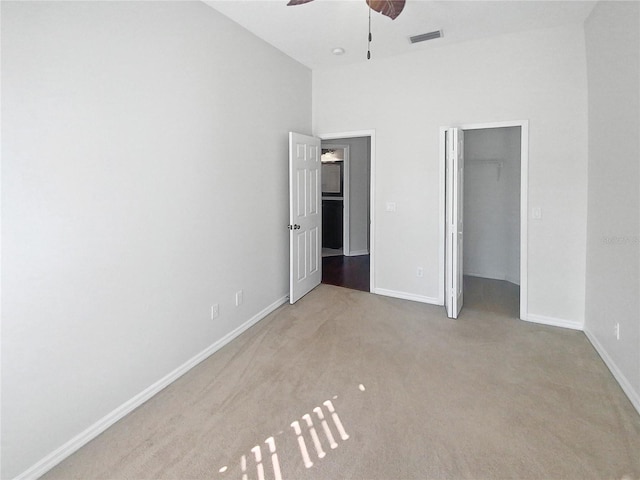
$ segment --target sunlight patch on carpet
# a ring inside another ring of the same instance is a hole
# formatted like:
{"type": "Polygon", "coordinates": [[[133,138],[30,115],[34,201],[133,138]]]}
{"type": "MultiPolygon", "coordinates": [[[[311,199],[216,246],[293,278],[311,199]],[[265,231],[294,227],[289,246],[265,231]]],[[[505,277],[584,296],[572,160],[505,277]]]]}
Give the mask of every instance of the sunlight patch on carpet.
{"type": "MultiPolygon", "coordinates": [[[[336,438],[345,442],[349,437],[332,401],[327,399],[321,405],[312,409],[312,413],[306,413],[299,419],[291,422],[290,427],[297,440],[298,449],[306,469],[312,468],[316,459],[322,459],[326,457],[328,451],[338,448],[339,444],[336,438]],[[338,436],[333,436],[336,431],[338,436]],[[325,449],[327,445],[330,450],[325,449]],[[310,449],[307,445],[311,445],[310,449]]],[[[256,445],[250,450],[251,454],[245,454],[240,457],[240,469],[243,480],[254,478],[261,480],[283,480],[274,436],[270,436],[263,442],[266,444],[264,461],[261,444],[256,445]]],[[[226,464],[217,471],[222,474],[229,470],[226,464]]],[[[358,388],[363,392],[365,391],[364,385],[360,384],[358,388]]],[[[338,395],[333,395],[332,400],[338,399],[338,395]]],[[[278,435],[286,433],[281,430],[278,435]]]]}

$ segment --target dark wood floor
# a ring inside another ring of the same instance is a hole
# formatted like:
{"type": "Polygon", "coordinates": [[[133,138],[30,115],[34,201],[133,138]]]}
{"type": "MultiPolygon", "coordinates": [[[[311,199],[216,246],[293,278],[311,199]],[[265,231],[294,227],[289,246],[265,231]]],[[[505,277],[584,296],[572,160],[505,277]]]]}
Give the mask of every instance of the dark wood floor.
{"type": "Polygon", "coordinates": [[[340,286],[353,289],[370,292],[370,255],[362,255],[360,256],[337,256],[323,257],[322,283],[340,286]]]}

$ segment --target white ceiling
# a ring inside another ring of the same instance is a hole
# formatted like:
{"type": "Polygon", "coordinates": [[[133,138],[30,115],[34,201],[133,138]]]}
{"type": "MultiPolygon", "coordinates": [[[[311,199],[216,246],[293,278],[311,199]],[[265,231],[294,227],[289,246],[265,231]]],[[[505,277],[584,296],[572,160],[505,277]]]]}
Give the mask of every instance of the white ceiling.
{"type": "MultiPolygon", "coordinates": [[[[395,21],[372,10],[372,60],[445,44],[513,32],[583,22],[595,5],[594,1],[569,1],[511,0],[497,1],[407,0],[404,10],[395,21]],[[412,45],[408,37],[435,30],[443,30],[443,38],[412,45]]],[[[366,61],[368,22],[368,7],[365,0],[316,0],[305,5],[287,6],[287,0],[203,0],[204,2],[301,63],[313,69],[366,61]],[[343,47],[346,53],[341,56],[332,55],[334,47],[343,47]]]]}

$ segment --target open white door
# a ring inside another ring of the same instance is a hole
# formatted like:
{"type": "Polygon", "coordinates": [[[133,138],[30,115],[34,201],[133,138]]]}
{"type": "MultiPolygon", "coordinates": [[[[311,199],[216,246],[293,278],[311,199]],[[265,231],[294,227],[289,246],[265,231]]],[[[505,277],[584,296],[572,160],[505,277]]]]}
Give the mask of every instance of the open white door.
{"type": "Polygon", "coordinates": [[[464,152],[463,131],[456,128],[446,130],[446,203],[446,231],[445,296],[445,302],[448,318],[457,318],[463,304],[463,197],[464,175],[464,152]]]}
{"type": "Polygon", "coordinates": [[[290,223],[288,227],[290,231],[290,304],[294,303],[307,293],[321,283],[321,229],[322,225],[321,202],[321,141],[317,138],[290,132],[289,137],[289,184],[290,206],[290,223]]]}

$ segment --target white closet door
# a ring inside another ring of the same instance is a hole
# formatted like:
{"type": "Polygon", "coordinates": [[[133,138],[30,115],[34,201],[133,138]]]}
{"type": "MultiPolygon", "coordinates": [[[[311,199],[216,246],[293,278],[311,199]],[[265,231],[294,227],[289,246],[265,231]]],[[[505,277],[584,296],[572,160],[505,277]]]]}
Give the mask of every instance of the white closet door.
{"type": "Polygon", "coordinates": [[[446,131],[446,231],[445,302],[448,317],[457,319],[463,304],[463,248],[464,244],[463,227],[464,156],[464,138],[462,129],[452,128],[446,131]]]}

